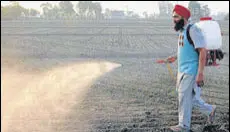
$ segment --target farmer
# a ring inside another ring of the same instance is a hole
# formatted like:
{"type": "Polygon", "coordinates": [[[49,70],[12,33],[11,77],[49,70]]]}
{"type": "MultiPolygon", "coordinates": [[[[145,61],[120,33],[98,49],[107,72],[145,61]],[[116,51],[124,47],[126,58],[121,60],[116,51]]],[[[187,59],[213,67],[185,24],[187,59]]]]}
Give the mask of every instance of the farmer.
{"type": "Polygon", "coordinates": [[[204,37],[198,27],[194,25],[192,25],[189,31],[190,36],[194,44],[194,47],[188,40],[186,33],[187,29],[189,25],[188,20],[190,16],[190,11],[186,8],[180,5],[176,5],[173,10],[173,20],[175,25],[174,28],[176,32],[179,32],[178,47],[178,52],[176,56],[168,57],[167,61],[171,63],[175,61],[178,57],[178,63],[177,86],[176,88],[178,93],[179,105],[178,104],[179,121],[178,125],[169,127],[173,131],[188,131],[190,130],[192,110],[193,106],[199,109],[200,111],[208,116],[208,123],[212,123],[214,119],[216,108],[216,106],[205,103],[200,97],[201,92],[201,88],[200,86],[204,79],[204,75],[203,75],[206,58],[206,54],[205,43],[204,37]]]}

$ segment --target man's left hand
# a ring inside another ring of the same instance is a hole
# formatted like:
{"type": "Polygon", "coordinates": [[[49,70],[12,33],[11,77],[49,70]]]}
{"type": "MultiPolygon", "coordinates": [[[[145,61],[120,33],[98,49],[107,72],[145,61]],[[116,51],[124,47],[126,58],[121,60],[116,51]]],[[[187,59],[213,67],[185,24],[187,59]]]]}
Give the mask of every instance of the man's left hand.
{"type": "Polygon", "coordinates": [[[204,79],[203,73],[198,73],[197,77],[196,78],[196,82],[198,86],[201,85],[201,87],[204,79]]]}

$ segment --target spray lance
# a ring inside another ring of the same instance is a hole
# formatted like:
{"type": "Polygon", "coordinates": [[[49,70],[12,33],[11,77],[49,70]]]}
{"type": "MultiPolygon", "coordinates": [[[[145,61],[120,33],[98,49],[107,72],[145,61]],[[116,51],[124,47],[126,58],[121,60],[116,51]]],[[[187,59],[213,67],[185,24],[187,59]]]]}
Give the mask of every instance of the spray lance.
{"type": "Polygon", "coordinates": [[[168,71],[171,77],[175,82],[176,80],[176,78],[173,74],[173,72],[170,66],[170,63],[174,62],[176,59],[175,57],[171,57],[171,58],[159,60],[155,61],[160,64],[165,63],[167,66],[168,71]]]}

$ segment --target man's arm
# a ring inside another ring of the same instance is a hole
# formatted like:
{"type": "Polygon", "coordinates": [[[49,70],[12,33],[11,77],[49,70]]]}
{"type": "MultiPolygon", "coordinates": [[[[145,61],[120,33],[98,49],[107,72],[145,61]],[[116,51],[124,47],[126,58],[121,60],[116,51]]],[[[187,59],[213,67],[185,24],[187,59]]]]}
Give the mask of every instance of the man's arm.
{"type": "Polygon", "coordinates": [[[198,48],[199,54],[199,61],[198,74],[203,74],[204,69],[206,61],[206,49],[204,48],[198,48]]]}
{"type": "Polygon", "coordinates": [[[193,25],[190,30],[190,35],[192,40],[193,40],[195,48],[198,49],[199,53],[199,62],[198,71],[197,71],[198,73],[196,78],[196,82],[198,85],[202,82],[204,78],[203,74],[206,61],[206,42],[203,34],[202,33],[200,28],[199,28],[195,25],[193,25]]]}
{"type": "Polygon", "coordinates": [[[194,43],[195,49],[201,48],[205,48],[206,46],[206,42],[203,34],[200,28],[195,24],[190,28],[189,34],[190,32],[190,36],[194,43]]]}
{"type": "Polygon", "coordinates": [[[206,49],[204,48],[198,48],[199,54],[199,62],[198,73],[196,77],[196,82],[200,88],[201,87],[205,84],[203,84],[204,76],[203,74],[206,61],[206,49]]]}
{"type": "Polygon", "coordinates": [[[206,43],[203,33],[202,34],[201,29],[194,24],[191,28],[190,31],[190,35],[192,40],[193,40],[195,48],[198,49],[199,53],[199,62],[198,73],[203,73],[204,68],[206,61],[206,43]]]}

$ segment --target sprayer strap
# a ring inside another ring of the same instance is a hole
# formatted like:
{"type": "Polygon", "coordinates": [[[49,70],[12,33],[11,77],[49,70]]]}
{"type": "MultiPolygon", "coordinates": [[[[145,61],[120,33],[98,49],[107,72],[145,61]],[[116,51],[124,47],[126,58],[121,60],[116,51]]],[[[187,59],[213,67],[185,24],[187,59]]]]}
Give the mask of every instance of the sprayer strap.
{"type": "Polygon", "coordinates": [[[190,36],[190,35],[189,31],[192,25],[193,24],[189,24],[186,32],[187,38],[189,42],[194,48],[196,51],[199,57],[199,53],[198,49],[195,49],[194,43],[190,36]]]}

